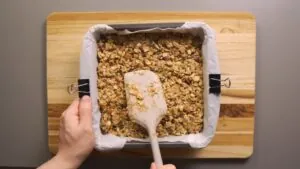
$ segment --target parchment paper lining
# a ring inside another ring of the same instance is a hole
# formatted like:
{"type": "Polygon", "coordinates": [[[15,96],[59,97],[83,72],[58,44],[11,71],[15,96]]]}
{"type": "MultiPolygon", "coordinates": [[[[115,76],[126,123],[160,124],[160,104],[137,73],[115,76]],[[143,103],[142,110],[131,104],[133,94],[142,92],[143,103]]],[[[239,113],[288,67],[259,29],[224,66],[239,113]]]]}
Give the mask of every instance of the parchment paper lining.
{"type": "Polygon", "coordinates": [[[84,36],[80,60],[80,79],[90,79],[90,89],[92,101],[93,117],[93,128],[96,138],[96,144],[95,149],[102,151],[109,150],[122,149],[127,141],[136,140],[134,141],[148,142],[148,139],[141,139],[125,137],[120,137],[110,134],[102,135],[99,124],[101,115],[98,104],[97,73],[97,42],[100,38],[100,34],[114,33],[123,34],[129,34],[143,32],[167,32],[169,31],[185,33],[183,32],[189,32],[195,35],[199,34],[204,39],[198,39],[203,41],[202,49],[202,53],[204,64],[203,68],[204,88],[204,121],[203,132],[196,134],[192,134],[181,136],[170,136],[162,138],[159,138],[159,141],[174,142],[179,142],[187,143],[194,148],[202,148],[207,146],[214,136],[219,116],[220,106],[220,97],[213,94],[209,94],[208,89],[208,74],[220,74],[218,59],[216,51],[215,33],[208,25],[202,22],[187,22],[178,28],[170,28],[164,29],[156,28],[132,32],[128,31],[117,31],[105,24],[100,24],[92,26],[84,36]]]}

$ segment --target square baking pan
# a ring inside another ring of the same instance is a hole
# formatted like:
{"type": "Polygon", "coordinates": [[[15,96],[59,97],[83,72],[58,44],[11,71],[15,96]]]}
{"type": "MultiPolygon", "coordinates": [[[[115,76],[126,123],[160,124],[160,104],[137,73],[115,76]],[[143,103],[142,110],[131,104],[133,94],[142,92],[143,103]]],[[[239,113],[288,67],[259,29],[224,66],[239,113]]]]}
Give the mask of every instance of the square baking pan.
{"type": "MultiPolygon", "coordinates": [[[[183,22],[173,22],[169,23],[152,23],[132,24],[115,24],[107,25],[117,31],[124,31],[126,30],[134,32],[135,31],[151,29],[156,28],[166,29],[169,28],[176,28],[180,27],[186,23],[183,22]]],[[[208,80],[210,85],[209,88],[209,93],[213,93],[220,94],[220,87],[221,89],[220,82],[220,75],[218,74],[212,78],[211,75],[213,74],[209,74],[209,80],[208,80]],[[213,80],[214,78],[213,83],[211,81],[211,77],[213,80]],[[211,84],[215,85],[211,87],[211,84]]],[[[191,148],[191,146],[187,143],[179,141],[173,142],[161,141],[160,140],[159,145],[164,148],[191,148]]],[[[147,147],[151,147],[150,142],[131,141],[127,141],[124,146],[123,149],[142,148],[147,147]]],[[[199,40],[203,43],[205,38],[204,27],[201,31],[197,33],[201,36],[199,40]]],[[[97,34],[98,37],[101,34],[97,34]]]]}

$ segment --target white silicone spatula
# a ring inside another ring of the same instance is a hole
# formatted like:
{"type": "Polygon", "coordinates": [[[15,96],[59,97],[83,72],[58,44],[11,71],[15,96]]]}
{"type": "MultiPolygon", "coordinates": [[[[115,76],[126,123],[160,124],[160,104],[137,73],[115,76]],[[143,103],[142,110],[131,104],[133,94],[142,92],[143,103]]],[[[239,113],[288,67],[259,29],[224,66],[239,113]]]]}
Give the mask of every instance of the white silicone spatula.
{"type": "Polygon", "coordinates": [[[130,118],[142,126],[147,129],[151,143],[152,150],[154,158],[157,168],[160,168],[163,164],[159,147],[156,134],[156,128],[160,121],[167,112],[167,108],[161,83],[157,75],[151,71],[147,70],[141,70],[137,71],[131,72],[125,74],[124,78],[127,103],[130,118]]]}

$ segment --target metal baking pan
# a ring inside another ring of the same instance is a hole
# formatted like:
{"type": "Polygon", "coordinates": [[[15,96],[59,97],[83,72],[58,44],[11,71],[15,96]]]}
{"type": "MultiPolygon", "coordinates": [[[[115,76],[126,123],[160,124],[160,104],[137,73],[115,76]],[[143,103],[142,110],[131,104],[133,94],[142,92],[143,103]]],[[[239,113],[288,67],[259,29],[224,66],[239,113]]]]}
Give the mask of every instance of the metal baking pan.
{"type": "MultiPolygon", "coordinates": [[[[119,31],[127,30],[130,31],[135,31],[154,28],[160,27],[158,28],[173,28],[180,27],[185,23],[181,22],[176,22],[178,23],[155,23],[135,24],[118,24],[108,25],[115,29],[119,31]]],[[[189,144],[182,142],[159,142],[160,147],[165,148],[191,148],[189,144]]],[[[123,149],[143,148],[151,147],[151,144],[147,142],[130,141],[126,143],[123,149]]]]}

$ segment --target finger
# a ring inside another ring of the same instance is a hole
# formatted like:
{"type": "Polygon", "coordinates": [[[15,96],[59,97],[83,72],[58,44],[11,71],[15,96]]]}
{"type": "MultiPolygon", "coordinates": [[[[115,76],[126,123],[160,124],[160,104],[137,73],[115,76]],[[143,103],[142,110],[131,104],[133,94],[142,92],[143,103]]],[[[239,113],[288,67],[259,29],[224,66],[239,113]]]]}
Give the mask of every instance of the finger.
{"type": "Polygon", "coordinates": [[[79,100],[77,99],[75,99],[67,109],[62,113],[61,118],[61,124],[60,122],[61,126],[62,126],[69,125],[67,126],[74,125],[78,125],[79,121],[78,120],[78,110],[79,100]]]}
{"type": "Polygon", "coordinates": [[[163,166],[159,169],[176,169],[176,167],[172,164],[168,164],[163,166]]]}
{"type": "Polygon", "coordinates": [[[75,99],[71,104],[65,111],[65,112],[63,113],[65,117],[66,114],[78,114],[79,99],[75,99]]]}
{"type": "Polygon", "coordinates": [[[152,162],[151,165],[150,169],[157,169],[157,168],[154,162],[152,162]]]}
{"type": "Polygon", "coordinates": [[[88,96],[84,96],[80,101],[79,106],[79,110],[80,124],[85,125],[92,125],[92,113],[91,98],[88,96]]]}

